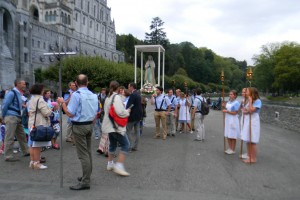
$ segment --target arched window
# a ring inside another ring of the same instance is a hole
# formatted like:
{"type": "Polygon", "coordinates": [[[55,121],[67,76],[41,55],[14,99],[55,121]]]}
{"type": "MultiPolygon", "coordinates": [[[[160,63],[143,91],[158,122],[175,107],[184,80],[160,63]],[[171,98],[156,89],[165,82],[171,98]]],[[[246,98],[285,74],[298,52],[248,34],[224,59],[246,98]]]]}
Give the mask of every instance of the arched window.
{"type": "Polygon", "coordinates": [[[100,15],[100,20],[103,21],[103,10],[101,8],[100,15]]]}
{"type": "Polygon", "coordinates": [[[53,15],[51,10],[50,12],[50,20],[48,21],[53,21],[53,15]]]}
{"type": "Polygon", "coordinates": [[[57,14],[55,10],[54,13],[54,17],[53,19],[56,23],[56,20],[57,14]]]}
{"type": "Polygon", "coordinates": [[[48,10],[45,15],[45,21],[48,22],[49,18],[48,20],[49,15],[48,17],[48,10]]]}
{"type": "Polygon", "coordinates": [[[4,44],[4,48],[8,48],[10,51],[9,55],[5,55],[11,57],[11,53],[13,48],[13,35],[14,37],[13,31],[13,27],[12,18],[10,14],[7,10],[4,9],[3,20],[3,27],[0,27],[3,31],[4,44]]]}
{"type": "Polygon", "coordinates": [[[61,20],[60,19],[61,23],[64,23],[63,19],[64,21],[64,15],[62,11],[60,16],[61,20]]]}
{"type": "Polygon", "coordinates": [[[65,12],[64,17],[64,23],[67,24],[67,14],[65,12]]]}
{"type": "Polygon", "coordinates": [[[33,18],[38,21],[39,21],[39,14],[38,9],[35,8],[33,12],[33,18]]]}

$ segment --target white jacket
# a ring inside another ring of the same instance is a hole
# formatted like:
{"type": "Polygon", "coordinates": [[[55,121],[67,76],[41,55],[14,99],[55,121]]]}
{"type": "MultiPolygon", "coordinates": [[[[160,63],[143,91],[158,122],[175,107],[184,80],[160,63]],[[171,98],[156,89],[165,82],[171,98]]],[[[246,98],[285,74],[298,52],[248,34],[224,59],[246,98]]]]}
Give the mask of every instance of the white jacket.
{"type": "Polygon", "coordinates": [[[121,135],[125,135],[126,133],[126,125],[125,127],[121,127],[116,124],[117,129],[114,129],[111,121],[109,118],[109,109],[111,105],[112,97],[115,95],[114,101],[113,106],[114,104],[115,111],[118,116],[122,118],[128,117],[130,113],[125,109],[121,96],[117,95],[118,94],[114,92],[111,96],[107,97],[104,104],[104,111],[105,113],[102,124],[102,129],[103,133],[107,133],[116,132],[120,133],[121,135]]]}

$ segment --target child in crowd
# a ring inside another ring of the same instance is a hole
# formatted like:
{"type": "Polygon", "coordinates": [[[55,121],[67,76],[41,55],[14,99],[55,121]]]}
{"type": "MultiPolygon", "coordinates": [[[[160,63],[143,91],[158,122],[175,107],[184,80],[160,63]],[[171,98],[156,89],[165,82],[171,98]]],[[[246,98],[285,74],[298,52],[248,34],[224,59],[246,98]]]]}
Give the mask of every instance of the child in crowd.
{"type": "Polygon", "coordinates": [[[0,134],[2,143],[1,145],[0,154],[3,154],[4,152],[4,146],[5,132],[5,124],[3,120],[1,119],[3,118],[0,118],[1,132],[1,136],[0,134]]]}
{"type": "Polygon", "coordinates": [[[60,116],[58,108],[58,103],[56,102],[51,102],[51,104],[53,108],[53,112],[51,116],[50,117],[51,125],[53,128],[55,132],[55,133],[51,141],[52,148],[58,150],[60,149],[58,144],[56,142],[58,135],[59,137],[60,131],[60,116]]]}

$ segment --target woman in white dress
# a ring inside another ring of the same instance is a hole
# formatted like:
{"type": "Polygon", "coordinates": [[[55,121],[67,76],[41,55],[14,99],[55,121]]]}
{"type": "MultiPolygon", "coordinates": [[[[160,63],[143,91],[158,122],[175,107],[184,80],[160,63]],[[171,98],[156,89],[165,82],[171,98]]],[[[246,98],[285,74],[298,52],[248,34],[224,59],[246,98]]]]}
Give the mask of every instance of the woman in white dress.
{"type": "MultiPolygon", "coordinates": [[[[242,111],[245,106],[248,102],[248,98],[246,92],[247,94],[247,88],[243,88],[242,92],[242,96],[243,98],[240,102],[240,107],[238,112],[242,111]]],[[[244,124],[244,116],[243,112],[241,112],[240,123],[240,127],[241,131],[242,131],[244,124]]],[[[248,153],[247,152],[245,153],[239,156],[241,157],[239,158],[246,159],[248,158],[248,153]]],[[[241,137],[241,133],[239,136],[240,139],[242,140],[240,141],[243,142],[241,137]]],[[[241,142],[241,148],[242,148],[242,144],[243,145],[241,142]]]]}
{"type": "Polygon", "coordinates": [[[240,105],[240,103],[236,100],[237,96],[237,92],[235,90],[231,90],[229,94],[229,100],[226,104],[226,109],[223,109],[222,112],[225,113],[225,125],[224,134],[227,139],[229,147],[225,152],[227,154],[234,154],[235,152],[236,140],[240,133],[240,126],[238,116],[238,112],[240,105]]]}
{"type": "Polygon", "coordinates": [[[190,103],[183,92],[180,93],[180,98],[178,104],[179,108],[179,123],[181,123],[181,127],[180,131],[181,133],[184,129],[184,124],[186,123],[190,133],[193,133],[191,128],[190,121],[190,113],[189,111],[190,103]]]}
{"type": "Polygon", "coordinates": [[[248,163],[255,163],[257,160],[257,144],[259,143],[260,135],[260,119],[259,115],[262,105],[258,92],[256,88],[251,87],[247,89],[248,102],[245,106],[243,110],[244,118],[244,126],[242,127],[241,136],[243,141],[247,142],[247,146],[249,158],[244,159],[243,162],[248,163]]]}

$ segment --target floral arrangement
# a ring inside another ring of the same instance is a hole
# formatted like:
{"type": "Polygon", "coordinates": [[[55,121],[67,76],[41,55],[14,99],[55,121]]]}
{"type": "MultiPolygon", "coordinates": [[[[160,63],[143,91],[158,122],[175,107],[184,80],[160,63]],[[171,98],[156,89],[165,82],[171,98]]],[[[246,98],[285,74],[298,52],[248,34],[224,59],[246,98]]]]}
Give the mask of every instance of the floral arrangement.
{"type": "Polygon", "coordinates": [[[146,94],[154,94],[156,89],[151,83],[147,82],[146,82],[141,89],[141,93],[146,94]]]}

